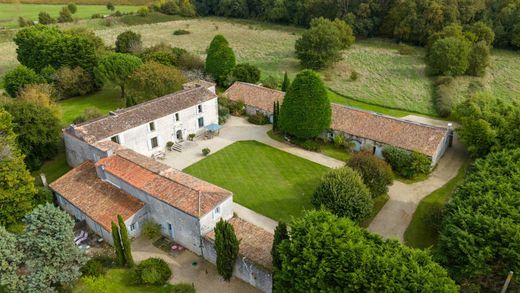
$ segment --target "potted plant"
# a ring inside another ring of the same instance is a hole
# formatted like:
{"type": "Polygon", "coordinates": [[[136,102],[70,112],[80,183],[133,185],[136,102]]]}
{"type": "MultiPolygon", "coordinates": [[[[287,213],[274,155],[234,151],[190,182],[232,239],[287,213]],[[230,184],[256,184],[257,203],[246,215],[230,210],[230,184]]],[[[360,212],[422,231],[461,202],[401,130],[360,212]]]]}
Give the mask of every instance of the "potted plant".
{"type": "Polygon", "coordinates": [[[202,149],[202,154],[205,156],[209,155],[210,151],[210,149],[209,148],[206,148],[202,149]]]}
{"type": "Polygon", "coordinates": [[[174,146],[174,142],[170,141],[169,140],[166,144],[167,150],[171,151],[172,149],[173,144],[174,146]]]}
{"type": "Polygon", "coordinates": [[[196,135],[193,133],[192,133],[188,135],[188,139],[189,141],[193,141],[196,135]]]}

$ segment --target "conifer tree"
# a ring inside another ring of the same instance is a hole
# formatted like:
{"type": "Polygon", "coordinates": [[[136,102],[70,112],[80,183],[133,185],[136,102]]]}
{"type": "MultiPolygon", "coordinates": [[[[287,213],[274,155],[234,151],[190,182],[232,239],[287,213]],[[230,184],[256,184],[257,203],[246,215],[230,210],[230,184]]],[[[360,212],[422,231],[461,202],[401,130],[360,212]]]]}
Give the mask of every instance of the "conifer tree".
{"type": "Polygon", "coordinates": [[[277,101],[273,102],[273,119],[272,123],[273,127],[273,131],[277,131],[277,115],[278,117],[277,108],[277,102],[275,102],[277,101]]]}
{"type": "Polygon", "coordinates": [[[290,82],[291,83],[289,78],[287,72],[285,72],[284,77],[282,84],[281,90],[285,92],[287,91],[290,86],[290,82]]]}
{"type": "Polygon", "coordinates": [[[235,55],[233,51],[229,46],[228,42],[223,35],[220,34],[215,36],[210,45],[207,51],[207,55],[205,67],[206,72],[212,76],[217,82],[217,83],[222,84],[227,78],[229,74],[235,66],[236,62],[235,55]]]}
{"type": "Polygon", "coordinates": [[[283,222],[279,222],[274,232],[274,236],[272,248],[271,252],[272,258],[272,263],[274,268],[278,270],[281,269],[281,263],[280,256],[278,250],[277,250],[280,243],[284,240],[289,239],[288,231],[287,229],[287,225],[283,222]]]}
{"type": "Polygon", "coordinates": [[[215,230],[215,247],[217,255],[217,269],[219,274],[227,281],[231,279],[233,272],[236,260],[238,256],[239,248],[239,240],[237,240],[233,227],[231,224],[221,219],[217,224],[215,230]]]}
{"type": "Polygon", "coordinates": [[[125,265],[125,257],[123,251],[122,245],[121,244],[121,240],[119,232],[119,228],[113,221],[112,223],[112,234],[117,261],[118,264],[122,266],[125,265]]]}
{"type": "Polygon", "coordinates": [[[126,264],[130,268],[134,266],[134,263],[131,250],[131,244],[128,235],[128,231],[121,215],[118,215],[119,228],[119,232],[120,234],[124,257],[126,264]]]}

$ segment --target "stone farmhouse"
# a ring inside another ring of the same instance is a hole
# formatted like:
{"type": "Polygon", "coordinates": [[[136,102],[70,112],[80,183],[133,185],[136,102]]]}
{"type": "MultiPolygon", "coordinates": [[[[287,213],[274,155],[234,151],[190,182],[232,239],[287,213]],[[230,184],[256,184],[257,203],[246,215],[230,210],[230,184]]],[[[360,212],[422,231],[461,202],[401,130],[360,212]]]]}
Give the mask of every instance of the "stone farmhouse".
{"type": "MultiPolygon", "coordinates": [[[[369,149],[378,157],[383,158],[382,151],[385,146],[393,146],[410,151],[416,151],[426,155],[432,160],[432,166],[436,165],[450,144],[454,131],[449,127],[439,127],[391,117],[338,104],[332,103],[332,115],[331,128],[326,135],[331,139],[338,135],[342,135],[352,143],[356,151],[363,149],[369,149]]],[[[234,102],[242,101],[246,105],[247,113],[255,114],[257,110],[272,118],[272,109],[274,101],[283,102],[284,93],[279,91],[269,89],[256,85],[240,82],[236,82],[223,94],[234,102]]]]}
{"type": "Polygon", "coordinates": [[[73,125],[63,130],[68,162],[74,169],[49,185],[61,207],[79,220],[84,220],[90,228],[108,242],[113,243],[111,235],[111,221],[117,221],[118,213],[122,216],[132,237],[139,235],[145,221],[150,220],[161,225],[161,233],[211,262],[216,263],[216,252],[214,246],[214,228],[220,219],[228,220],[234,226],[237,236],[241,241],[239,256],[235,266],[234,275],[265,292],[271,292],[272,283],[271,248],[273,237],[271,233],[233,215],[233,194],[229,191],[180,171],[151,158],[154,152],[163,149],[167,141],[179,141],[190,133],[201,134],[208,123],[218,123],[217,103],[214,86],[204,82],[185,85],[185,90],[132,107],[112,113],[105,117],[77,125],[73,125]]]}
{"type": "Polygon", "coordinates": [[[282,103],[285,95],[284,92],[268,88],[253,84],[242,82],[236,82],[225,91],[223,95],[232,101],[236,102],[240,101],[244,103],[247,115],[255,115],[260,113],[268,117],[270,122],[272,123],[273,117],[273,106],[275,101],[282,103]]]}

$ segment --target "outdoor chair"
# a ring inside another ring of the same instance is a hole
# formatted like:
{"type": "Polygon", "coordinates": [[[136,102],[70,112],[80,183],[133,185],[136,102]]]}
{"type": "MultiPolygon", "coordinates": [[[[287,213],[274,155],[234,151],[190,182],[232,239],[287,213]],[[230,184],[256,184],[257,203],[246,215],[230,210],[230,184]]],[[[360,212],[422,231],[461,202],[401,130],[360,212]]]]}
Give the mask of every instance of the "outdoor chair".
{"type": "Polygon", "coordinates": [[[80,244],[88,239],[88,232],[84,232],[84,233],[83,237],[77,239],[75,242],[76,245],[80,245],[80,244]]]}

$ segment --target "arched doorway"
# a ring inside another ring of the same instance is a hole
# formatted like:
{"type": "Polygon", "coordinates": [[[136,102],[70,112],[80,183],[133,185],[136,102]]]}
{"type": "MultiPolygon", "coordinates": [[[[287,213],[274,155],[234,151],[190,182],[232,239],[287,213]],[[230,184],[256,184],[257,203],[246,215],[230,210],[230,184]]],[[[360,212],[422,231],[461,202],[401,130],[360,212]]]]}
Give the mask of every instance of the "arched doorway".
{"type": "Polygon", "coordinates": [[[183,139],[182,130],[178,130],[176,133],[176,137],[178,141],[182,141],[183,139]]]}

